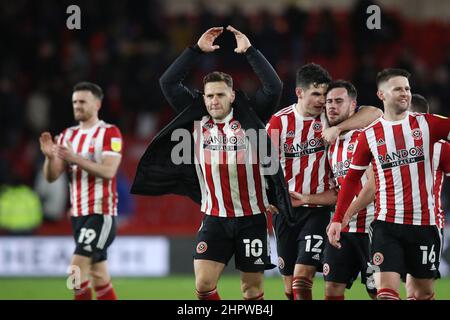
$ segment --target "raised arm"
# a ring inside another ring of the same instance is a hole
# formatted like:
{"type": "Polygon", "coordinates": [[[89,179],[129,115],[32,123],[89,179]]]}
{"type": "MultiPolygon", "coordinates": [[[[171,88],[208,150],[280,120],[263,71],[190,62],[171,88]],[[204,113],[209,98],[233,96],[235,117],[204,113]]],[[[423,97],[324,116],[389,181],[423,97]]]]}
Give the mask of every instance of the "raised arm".
{"type": "Polygon", "coordinates": [[[197,94],[184,86],[183,82],[197,62],[198,57],[203,53],[216,51],[220,47],[214,44],[215,39],[223,32],[223,27],[215,27],[207,30],[199,39],[197,43],[194,47],[187,48],[169,67],[161,77],[159,81],[163,94],[176,113],[179,113],[192,103],[197,94]]]}
{"type": "Polygon", "coordinates": [[[383,115],[383,112],[378,108],[371,106],[362,106],[357,113],[354,114],[346,120],[335,126],[325,129],[322,134],[323,139],[329,144],[333,143],[336,139],[342,132],[363,128],[367,126],[377,119],[383,115]]]}
{"type": "Polygon", "coordinates": [[[235,50],[236,53],[242,53],[246,56],[247,60],[255,73],[263,85],[259,88],[252,99],[252,106],[257,114],[264,123],[266,123],[274,112],[282,92],[282,83],[276,72],[260,51],[254,48],[245,34],[237,30],[231,26],[227,26],[227,30],[231,32],[235,35],[237,46],[235,50]]]}

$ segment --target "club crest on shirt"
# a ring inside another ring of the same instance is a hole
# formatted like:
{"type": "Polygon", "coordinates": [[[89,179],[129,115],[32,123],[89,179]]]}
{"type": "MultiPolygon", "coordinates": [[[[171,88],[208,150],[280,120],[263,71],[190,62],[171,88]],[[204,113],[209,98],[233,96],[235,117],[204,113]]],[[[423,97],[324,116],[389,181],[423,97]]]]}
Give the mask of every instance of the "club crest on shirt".
{"type": "Polygon", "coordinates": [[[202,241],[197,244],[196,251],[198,254],[202,254],[202,253],[206,252],[208,247],[206,242],[202,241]]]}
{"type": "Polygon", "coordinates": [[[353,152],[354,148],[355,148],[355,144],[354,143],[350,143],[348,146],[348,151],[353,152]]]}
{"type": "Polygon", "coordinates": [[[313,125],[313,130],[316,132],[320,132],[322,131],[322,127],[323,127],[321,122],[315,122],[313,125]]]}
{"type": "Polygon", "coordinates": [[[236,121],[232,121],[229,126],[231,130],[236,131],[241,129],[241,126],[239,122],[235,120],[236,121]]]}
{"type": "Polygon", "coordinates": [[[416,128],[417,129],[412,130],[412,136],[414,140],[420,140],[422,137],[422,133],[420,129],[416,128]]]}

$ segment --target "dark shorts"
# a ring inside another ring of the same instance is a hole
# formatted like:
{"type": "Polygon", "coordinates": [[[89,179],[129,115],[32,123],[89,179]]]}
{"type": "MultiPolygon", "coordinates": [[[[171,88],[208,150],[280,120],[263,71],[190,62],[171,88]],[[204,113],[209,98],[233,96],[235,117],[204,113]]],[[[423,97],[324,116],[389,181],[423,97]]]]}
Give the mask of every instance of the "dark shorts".
{"type": "Polygon", "coordinates": [[[403,278],[407,272],[414,277],[420,279],[432,279],[437,278],[440,259],[441,247],[442,246],[440,232],[436,226],[420,226],[389,223],[382,221],[374,221],[371,226],[371,247],[372,263],[377,270],[381,272],[398,272],[403,278]]]}
{"type": "Polygon", "coordinates": [[[98,263],[107,260],[107,248],[110,246],[114,239],[116,234],[116,222],[114,216],[98,214],[88,215],[90,216],[72,217],[71,219],[73,232],[76,245],[74,254],[93,258],[92,259],[92,263],[98,263]]]}
{"type": "Polygon", "coordinates": [[[300,218],[295,226],[289,228],[283,214],[277,214],[273,215],[273,224],[276,237],[278,258],[278,265],[280,273],[286,276],[293,275],[295,264],[302,264],[316,267],[318,271],[322,270],[323,251],[326,238],[326,228],[330,220],[331,211],[330,207],[312,208],[298,207],[293,209],[295,214],[300,218]]]}
{"type": "Polygon", "coordinates": [[[370,246],[368,233],[356,233],[342,232],[340,242],[342,246],[338,249],[329,244],[327,239],[324,252],[323,267],[323,273],[325,281],[329,282],[344,283],[349,290],[353,283],[361,273],[361,282],[365,285],[368,292],[372,294],[376,294],[376,289],[373,274],[373,269],[370,264],[370,259],[369,252],[370,246]]]}
{"type": "MultiPolygon", "coordinates": [[[[441,243],[444,244],[444,228],[440,228],[439,230],[441,235],[441,243]]],[[[438,269],[436,274],[435,279],[436,280],[441,278],[441,274],[440,273],[438,269]]],[[[406,283],[406,274],[402,274],[401,277],[402,281],[406,283]]],[[[441,249],[440,256],[442,256],[443,249],[443,245],[442,244],[441,249]]]]}
{"type": "Polygon", "coordinates": [[[205,215],[203,219],[202,224],[197,235],[196,247],[194,253],[194,259],[211,260],[227,264],[234,253],[236,269],[245,272],[261,272],[275,267],[270,261],[270,248],[268,235],[267,222],[265,214],[257,214],[257,215],[232,218],[205,215]]]}

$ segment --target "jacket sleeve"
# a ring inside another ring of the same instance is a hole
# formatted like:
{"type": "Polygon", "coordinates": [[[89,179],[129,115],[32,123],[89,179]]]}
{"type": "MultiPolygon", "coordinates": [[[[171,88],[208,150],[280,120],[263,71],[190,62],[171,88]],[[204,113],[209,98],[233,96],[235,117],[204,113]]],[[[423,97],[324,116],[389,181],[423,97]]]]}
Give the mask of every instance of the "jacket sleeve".
{"type": "Polygon", "coordinates": [[[173,63],[172,63],[159,80],[162,91],[167,100],[176,113],[179,113],[191,104],[198,96],[198,92],[192,92],[182,83],[196,63],[197,59],[203,52],[196,46],[187,48],[173,63]]]}
{"type": "Polygon", "coordinates": [[[255,72],[263,86],[259,88],[252,99],[251,106],[263,122],[266,123],[274,112],[281,96],[283,84],[276,72],[271,65],[262,54],[261,52],[253,47],[249,47],[245,54],[248,61],[254,72],[255,72]]]}

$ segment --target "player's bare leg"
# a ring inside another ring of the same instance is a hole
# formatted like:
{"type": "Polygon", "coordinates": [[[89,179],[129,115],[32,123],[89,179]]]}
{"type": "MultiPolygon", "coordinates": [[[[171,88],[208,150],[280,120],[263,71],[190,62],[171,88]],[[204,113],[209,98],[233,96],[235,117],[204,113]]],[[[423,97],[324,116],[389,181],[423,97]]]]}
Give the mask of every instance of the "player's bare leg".
{"type": "Polygon", "coordinates": [[[292,287],[293,276],[284,276],[283,274],[282,278],[284,283],[285,290],[285,294],[288,299],[289,300],[293,300],[293,296],[292,287]]]}
{"type": "Polygon", "coordinates": [[[313,279],[315,275],[316,271],[316,267],[314,266],[300,264],[296,264],[294,270],[294,276],[292,284],[292,288],[294,296],[294,300],[312,300],[312,291],[313,279]]]}
{"type": "Polygon", "coordinates": [[[412,282],[412,278],[410,274],[407,274],[405,285],[407,300],[414,300],[414,291],[415,293],[414,285],[412,282]]]}
{"type": "Polygon", "coordinates": [[[75,266],[79,268],[80,274],[80,288],[75,288],[75,300],[92,300],[92,294],[89,281],[89,273],[91,265],[91,258],[75,254],[72,257],[71,262],[71,266],[75,266]]]}
{"type": "Polygon", "coordinates": [[[217,291],[217,284],[221,274],[225,266],[225,264],[214,261],[208,260],[195,259],[194,262],[195,284],[197,297],[201,300],[220,300],[220,297],[217,291]]]}
{"type": "Polygon", "coordinates": [[[90,273],[93,285],[95,289],[98,300],[118,300],[111,282],[111,278],[108,269],[107,265],[107,261],[102,261],[92,265],[90,273]]]}
{"type": "Polygon", "coordinates": [[[413,296],[415,300],[433,300],[435,299],[434,288],[434,279],[422,279],[414,278],[413,276],[409,275],[407,276],[410,276],[410,283],[413,290],[413,296]]]}
{"type": "Polygon", "coordinates": [[[107,284],[111,281],[111,277],[110,277],[106,261],[101,261],[103,262],[96,263],[91,266],[91,270],[90,273],[92,282],[94,286],[103,286],[107,284]]]}
{"type": "Polygon", "coordinates": [[[393,272],[380,272],[379,275],[380,284],[377,295],[377,300],[400,300],[399,294],[399,290],[401,279],[399,273],[393,272]]]}
{"type": "Polygon", "coordinates": [[[346,285],[345,283],[340,283],[328,281],[326,282],[325,283],[325,300],[344,300],[346,285]]]}
{"type": "Polygon", "coordinates": [[[264,272],[241,272],[241,292],[242,290],[244,300],[264,300],[264,291],[263,284],[264,272]]]}
{"type": "Polygon", "coordinates": [[[80,269],[80,273],[81,281],[82,282],[89,280],[89,273],[91,265],[91,258],[75,254],[75,255],[72,256],[71,263],[72,266],[76,266],[80,269]]]}

